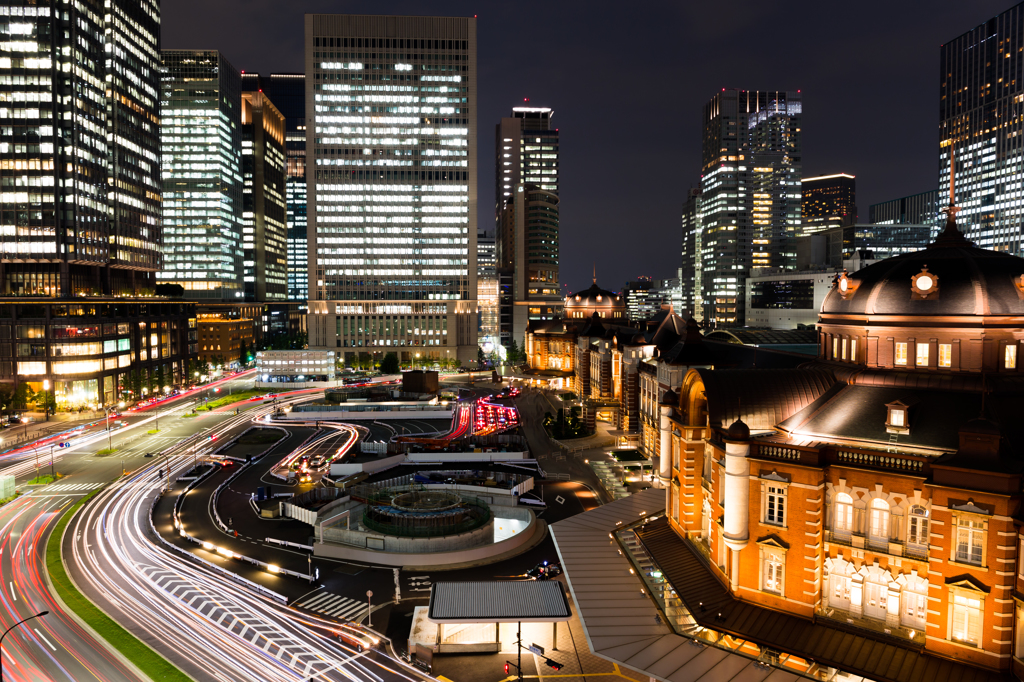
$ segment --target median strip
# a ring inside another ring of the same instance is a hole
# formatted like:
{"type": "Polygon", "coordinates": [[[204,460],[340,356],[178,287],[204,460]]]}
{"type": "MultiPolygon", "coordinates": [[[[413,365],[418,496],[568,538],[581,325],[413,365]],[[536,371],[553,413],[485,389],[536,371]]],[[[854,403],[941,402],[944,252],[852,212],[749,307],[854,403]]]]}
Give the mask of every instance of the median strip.
{"type": "Polygon", "coordinates": [[[112,619],[79,591],[67,573],[61,556],[61,544],[65,529],[71,519],[85,503],[101,490],[94,490],[66,511],[53,529],[47,541],[46,554],[46,568],[53,586],[60,598],[68,608],[150,679],[171,682],[191,682],[191,678],[183,673],[159,654],[141,641],[112,619]]]}

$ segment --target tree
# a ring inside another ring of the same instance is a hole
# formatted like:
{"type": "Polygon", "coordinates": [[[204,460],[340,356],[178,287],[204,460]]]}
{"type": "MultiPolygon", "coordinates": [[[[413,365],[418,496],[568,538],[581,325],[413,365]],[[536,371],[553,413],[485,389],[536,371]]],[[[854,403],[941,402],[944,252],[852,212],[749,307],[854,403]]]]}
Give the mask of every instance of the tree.
{"type": "Polygon", "coordinates": [[[183,286],[179,284],[167,283],[163,283],[155,285],[155,294],[159,296],[163,296],[177,298],[183,298],[185,290],[183,286]]]}
{"type": "Polygon", "coordinates": [[[525,359],[525,355],[513,338],[507,348],[507,354],[506,358],[509,364],[515,365],[520,363],[525,359]]]}
{"type": "Polygon", "coordinates": [[[23,382],[18,384],[12,399],[12,405],[14,409],[21,410],[27,409],[28,404],[33,398],[33,392],[27,383],[23,382]]]}
{"type": "Polygon", "coordinates": [[[243,339],[240,344],[238,362],[239,360],[240,365],[246,365],[249,360],[249,352],[248,347],[244,339],[243,339]]]}
{"type": "Polygon", "coordinates": [[[482,347],[478,347],[477,360],[477,364],[482,367],[486,361],[486,357],[484,351],[482,347]]]}
{"type": "Polygon", "coordinates": [[[48,390],[44,390],[35,394],[35,402],[43,408],[45,414],[48,416],[56,413],[56,402],[54,392],[51,388],[48,390]]]}
{"type": "Polygon", "coordinates": [[[461,367],[462,363],[460,359],[455,358],[451,363],[453,367],[457,369],[461,367]]]}
{"type": "Polygon", "coordinates": [[[0,413],[7,413],[12,407],[13,391],[7,388],[0,388],[0,413]]]}
{"type": "Polygon", "coordinates": [[[381,372],[384,374],[395,374],[399,373],[399,362],[397,354],[393,352],[388,352],[384,357],[381,363],[381,372]]]}

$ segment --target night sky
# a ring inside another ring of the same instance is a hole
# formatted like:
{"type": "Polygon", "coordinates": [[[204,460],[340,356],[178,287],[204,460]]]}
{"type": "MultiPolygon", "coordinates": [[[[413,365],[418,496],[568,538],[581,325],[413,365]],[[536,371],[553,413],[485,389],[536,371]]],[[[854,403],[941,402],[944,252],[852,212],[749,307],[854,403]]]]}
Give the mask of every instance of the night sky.
{"type": "Polygon", "coordinates": [[[163,48],[220,49],[237,69],[265,73],[303,71],[303,13],[478,16],[479,227],[493,231],[494,124],[527,97],[534,106],[552,106],[561,139],[561,279],[572,290],[589,286],[593,263],[602,286],[616,290],[634,276],[674,277],[680,262],[680,209],[688,188],[699,185],[702,105],[720,88],[801,90],[803,98],[803,177],[844,171],[857,176],[859,216],[866,223],[870,204],[937,187],[938,47],[1013,5],[1006,0],[826,3],[818,2],[638,2],[634,3],[532,2],[335,2],[311,0],[162,0],[163,48]]]}

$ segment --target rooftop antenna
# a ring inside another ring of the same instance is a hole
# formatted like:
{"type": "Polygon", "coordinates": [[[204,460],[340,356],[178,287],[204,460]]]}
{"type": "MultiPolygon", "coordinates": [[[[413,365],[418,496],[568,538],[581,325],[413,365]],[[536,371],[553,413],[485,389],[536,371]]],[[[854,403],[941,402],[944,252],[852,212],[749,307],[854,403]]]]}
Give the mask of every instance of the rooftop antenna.
{"type": "Polygon", "coordinates": [[[596,260],[593,264],[593,278],[592,282],[596,285],[596,260]]]}
{"type": "Polygon", "coordinates": [[[929,247],[968,247],[973,245],[960,230],[956,224],[955,215],[960,210],[955,204],[955,159],[954,140],[950,139],[950,170],[949,205],[941,211],[947,215],[944,228],[929,247]]]}

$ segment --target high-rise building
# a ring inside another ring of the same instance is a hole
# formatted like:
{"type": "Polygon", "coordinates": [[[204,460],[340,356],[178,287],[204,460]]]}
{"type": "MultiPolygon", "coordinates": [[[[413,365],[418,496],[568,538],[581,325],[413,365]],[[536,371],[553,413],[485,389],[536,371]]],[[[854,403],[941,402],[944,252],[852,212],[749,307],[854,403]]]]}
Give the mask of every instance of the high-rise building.
{"type": "Polygon", "coordinates": [[[956,165],[955,185],[958,226],[980,247],[1022,254],[1022,226],[1024,207],[1020,201],[1019,176],[1024,154],[1020,141],[1024,132],[1021,103],[1024,98],[1024,80],[1019,75],[1024,68],[1024,4],[1018,4],[940,46],[939,100],[939,172],[938,193],[943,209],[948,202],[951,150],[956,165]]]}
{"type": "Polygon", "coordinates": [[[306,186],[306,169],[305,74],[277,73],[264,77],[254,73],[242,73],[243,83],[247,90],[261,89],[285,117],[285,141],[287,160],[287,222],[288,300],[300,303],[300,307],[304,310],[308,295],[307,209],[306,186]]]}
{"type": "Polygon", "coordinates": [[[522,182],[537,184],[540,189],[559,193],[559,143],[558,130],[551,127],[554,112],[551,108],[535,107],[514,107],[511,116],[500,119],[496,127],[495,222],[500,229],[500,214],[506,200],[511,197],[516,185],[522,182]]]}
{"type": "Polygon", "coordinates": [[[243,246],[244,250],[243,277],[246,301],[258,302],[286,301],[287,297],[287,255],[285,125],[284,117],[263,91],[243,91],[242,101],[243,246]]]}
{"type": "Polygon", "coordinates": [[[500,344],[499,319],[498,274],[496,256],[496,242],[493,234],[481,230],[477,237],[477,291],[478,313],[478,346],[488,354],[494,352],[500,344]]]}
{"type": "Polygon", "coordinates": [[[314,348],[340,349],[343,354],[396,351],[402,361],[411,361],[415,352],[422,358],[473,361],[477,358],[476,313],[477,159],[476,138],[476,23],[474,18],[332,15],[305,15],[306,115],[311,124],[307,129],[309,242],[309,345],[314,348]]]}
{"type": "Polygon", "coordinates": [[[163,179],[164,266],[158,277],[161,282],[181,284],[188,298],[210,301],[240,300],[244,297],[243,276],[241,81],[239,72],[217,50],[162,50],[163,66],[161,78],[161,150],[163,179]]]}
{"type": "Polygon", "coordinates": [[[647,276],[640,276],[635,280],[627,282],[622,291],[622,295],[625,300],[627,318],[632,322],[636,322],[648,319],[651,311],[648,302],[648,294],[655,285],[651,277],[647,276]]]}
{"type": "Polygon", "coordinates": [[[801,220],[800,235],[810,234],[856,221],[857,217],[855,176],[843,173],[801,179],[801,220]]]}
{"type": "Polygon", "coordinates": [[[108,404],[181,381],[186,362],[195,353],[194,306],[154,296],[161,254],[159,126],[160,8],[156,0],[88,0],[78,3],[0,1],[0,191],[0,380],[9,389],[20,383],[48,394],[47,403],[60,409],[108,404]]]}
{"type": "Polygon", "coordinates": [[[561,294],[559,288],[559,131],[551,126],[554,112],[548,107],[514,107],[509,117],[502,118],[496,126],[495,149],[496,235],[499,266],[513,272],[512,329],[510,338],[522,345],[528,321],[558,319],[561,315],[561,294]]]}
{"type": "Polygon", "coordinates": [[[722,89],[705,105],[703,113],[703,140],[699,238],[700,242],[701,277],[695,281],[695,295],[701,298],[704,326],[730,326],[743,324],[744,280],[752,268],[787,268],[795,258],[792,241],[799,229],[801,217],[801,95],[797,92],[722,89]]]}
{"type": "Polygon", "coordinates": [[[681,218],[682,230],[682,265],[679,270],[680,288],[680,304],[675,312],[684,318],[691,316],[697,319],[703,319],[703,298],[700,294],[702,289],[698,283],[703,282],[703,265],[702,232],[700,228],[700,214],[699,205],[701,194],[701,189],[690,187],[686,201],[683,205],[681,218]]]}

